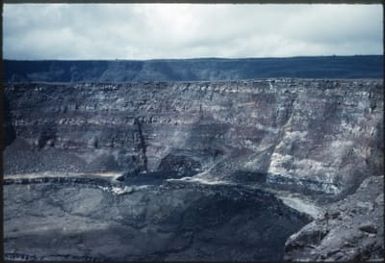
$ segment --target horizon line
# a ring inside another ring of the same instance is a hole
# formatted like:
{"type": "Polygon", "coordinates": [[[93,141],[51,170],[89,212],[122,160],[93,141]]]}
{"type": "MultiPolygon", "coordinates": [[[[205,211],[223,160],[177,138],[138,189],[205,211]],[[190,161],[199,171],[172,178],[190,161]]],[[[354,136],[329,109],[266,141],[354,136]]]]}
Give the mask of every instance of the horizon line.
{"type": "Polygon", "coordinates": [[[181,58],[163,58],[133,59],[125,58],[121,59],[117,58],[112,58],[90,59],[57,59],[53,58],[41,59],[21,59],[3,58],[3,61],[169,61],[176,60],[174,61],[181,60],[244,60],[251,59],[249,60],[258,59],[280,59],[301,58],[305,58],[328,57],[348,57],[371,56],[384,56],[384,54],[356,54],[354,55],[314,55],[305,56],[307,55],[295,56],[290,56],[268,57],[270,56],[262,57],[207,57],[203,57],[181,58]]]}

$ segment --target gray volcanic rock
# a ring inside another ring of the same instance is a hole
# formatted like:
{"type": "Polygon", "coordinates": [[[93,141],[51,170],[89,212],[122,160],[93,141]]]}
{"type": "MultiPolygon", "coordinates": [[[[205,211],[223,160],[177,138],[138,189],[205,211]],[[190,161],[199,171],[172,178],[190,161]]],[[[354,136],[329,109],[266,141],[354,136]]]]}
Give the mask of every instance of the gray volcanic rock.
{"type": "Polygon", "coordinates": [[[274,80],[219,82],[151,82],[115,84],[9,84],[5,91],[9,104],[5,112],[9,115],[7,125],[14,130],[16,138],[6,149],[4,155],[4,167],[6,175],[47,171],[72,172],[90,172],[113,171],[132,175],[159,172],[177,177],[194,175],[223,180],[232,180],[242,174],[248,174],[249,179],[297,191],[318,192],[332,196],[342,196],[354,190],[367,175],[380,175],[383,169],[383,82],[378,80],[313,80],[280,79],[274,80]]]}
{"type": "Polygon", "coordinates": [[[106,261],[117,260],[242,260],[281,260],[283,255],[283,246],[287,237],[309,221],[307,217],[285,206],[271,194],[228,185],[213,185],[207,186],[195,183],[170,182],[159,185],[101,185],[91,181],[83,186],[71,180],[59,182],[14,184],[10,183],[4,188],[4,229],[5,259],[106,261]]]}
{"type": "Polygon", "coordinates": [[[384,258],[384,177],[382,176],[373,177],[366,178],[355,193],[340,201],[332,204],[327,207],[328,217],[322,216],[311,223],[307,225],[297,233],[291,236],[286,243],[285,248],[285,260],[304,261],[371,261],[375,260],[383,262],[384,258]]]}
{"type": "Polygon", "coordinates": [[[162,159],[162,160],[160,164],[159,163],[158,171],[162,173],[167,174],[168,177],[177,178],[188,176],[192,176],[197,173],[202,172],[202,170],[200,162],[193,159],[189,157],[183,156],[176,156],[172,154],[171,154],[162,159]]]}

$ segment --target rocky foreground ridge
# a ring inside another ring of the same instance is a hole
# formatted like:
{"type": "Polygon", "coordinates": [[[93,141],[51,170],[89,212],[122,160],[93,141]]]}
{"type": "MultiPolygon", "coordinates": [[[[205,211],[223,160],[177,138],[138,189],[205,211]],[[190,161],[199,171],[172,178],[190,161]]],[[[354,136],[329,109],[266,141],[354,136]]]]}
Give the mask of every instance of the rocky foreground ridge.
{"type": "MultiPolygon", "coordinates": [[[[5,88],[7,145],[4,151],[5,191],[5,248],[9,258],[26,258],[55,259],[54,248],[63,247],[57,258],[104,260],[116,255],[115,259],[205,259],[274,260],[284,259],[313,259],[317,260],[358,258],[344,251],[334,254],[327,250],[340,246],[343,239],[330,230],[328,235],[316,229],[323,228],[324,220],[316,219],[288,240],[284,251],[285,240],[311,219],[286,206],[273,195],[259,189],[272,189],[300,194],[334,215],[334,205],[341,207],[361,198],[359,186],[366,180],[382,180],[384,143],[383,134],[383,81],[373,79],[349,80],[281,79],[242,81],[184,82],[78,83],[10,83],[5,88]],[[321,238],[310,249],[306,246],[308,232],[320,233],[321,238]],[[99,174],[110,174],[101,181],[73,179],[73,173],[85,178],[99,174]],[[190,209],[197,215],[192,218],[194,226],[180,226],[189,216],[173,216],[189,213],[190,209]],[[125,225],[127,220],[137,224],[143,222],[147,226],[134,229],[125,225]],[[36,232],[31,233],[21,226],[28,226],[27,222],[37,224],[36,232]],[[60,174],[60,179],[39,179],[43,174],[60,174]],[[154,234],[154,252],[144,246],[154,234]],[[53,243],[46,243],[47,237],[53,235],[64,236],[53,243]],[[161,226],[155,218],[158,213],[167,214],[161,226]],[[84,225],[75,224],[67,237],[67,228],[75,219],[84,225]],[[204,220],[220,220],[206,229],[204,220]],[[106,239],[94,240],[98,228],[106,239]],[[113,247],[100,248],[106,241],[115,242],[113,247]],[[57,220],[58,215],[63,216],[61,224],[49,225],[57,220]],[[37,239],[37,246],[29,249],[30,241],[37,239]],[[234,245],[235,240],[246,243],[238,247],[234,245]],[[207,210],[219,212],[208,215],[202,212],[207,210]],[[226,236],[229,232],[235,239],[231,242],[226,236]],[[157,247],[167,239],[167,247],[157,247]],[[220,242],[209,249],[209,242],[220,242]],[[269,226],[263,224],[264,212],[269,226]],[[78,195],[72,202],[66,198],[78,195]],[[238,216],[237,208],[245,206],[238,216]],[[98,247],[97,253],[89,247],[98,247]],[[173,236],[170,231],[181,234],[173,236]]],[[[368,251],[381,252],[381,222],[376,219],[381,217],[381,203],[370,201],[381,188],[378,182],[367,191],[374,193],[361,202],[373,202],[375,216],[367,218],[367,225],[376,227],[375,240],[358,253],[364,260],[368,251]]],[[[355,227],[360,220],[341,213],[342,217],[353,225],[352,235],[363,232],[355,227]]],[[[337,217],[327,222],[333,227],[337,217]]],[[[359,242],[352,241],[350,246],[357,247],[359,242]]]]}
{"type": "Polygon", "coordinates": [[[384,176],[366,178],[355,193],[340,201],[327,206],[326,210],[329,216],[322,214],[295,234],[288,239],[285,245],[285,255],[284,259],[290,261],[360,261],[373,261],[384,262],[384,176]]]}

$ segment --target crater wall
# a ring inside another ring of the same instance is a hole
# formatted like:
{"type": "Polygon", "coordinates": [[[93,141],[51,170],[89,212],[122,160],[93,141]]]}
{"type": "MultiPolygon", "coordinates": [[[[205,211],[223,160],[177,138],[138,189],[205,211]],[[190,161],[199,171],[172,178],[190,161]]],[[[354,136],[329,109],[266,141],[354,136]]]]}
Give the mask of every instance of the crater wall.
{"type": "Polygon", "coordinates": [[[4,170],[6,175],[24,174],[47,171],[66,172],[115,172],[127,175],[151,173],[164,177],[194,176],[212,180],[261,182],[294,190],[316,192],[336,196],[345,194],[354,189],[369,175],[380,175],[383,168],[383,80],[362,79],[357,80],[274,79],[249,81],[167,82],[93,83],[31,83],[27,84],[19,83],[8,84],[5,89],[6,103],[6,127],[9,132],[8,145],[4,152],[4,170]]]}

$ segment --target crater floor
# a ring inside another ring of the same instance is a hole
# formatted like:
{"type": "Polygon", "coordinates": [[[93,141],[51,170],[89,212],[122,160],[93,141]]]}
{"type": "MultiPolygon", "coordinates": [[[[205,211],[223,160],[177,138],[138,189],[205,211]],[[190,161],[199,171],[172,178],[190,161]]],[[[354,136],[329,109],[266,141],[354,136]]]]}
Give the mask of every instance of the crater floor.
{"type": "Polygon", "coordinates": [[[94,261],[123,260],[241,260],[246,261],[279,260],[283,258],[283,246],[288,237],[310,221],[308,217],[286,206],[271,194],[257,190],[252,190],[239,186],[221,184],[209,185],[195,182],[167,181],[155,185],[151,179],[147,184],[102,183],[91,179],[86,183],[78,181],[80,177],[61,177],[67,179],[58,183],[53,177],[42,181],[35,177],[28,182],[9,180],[4,188],[4,207],[5,255],[6,259],[47,260],[90,260],[94,261]]]}

